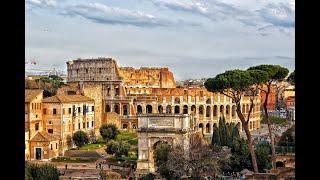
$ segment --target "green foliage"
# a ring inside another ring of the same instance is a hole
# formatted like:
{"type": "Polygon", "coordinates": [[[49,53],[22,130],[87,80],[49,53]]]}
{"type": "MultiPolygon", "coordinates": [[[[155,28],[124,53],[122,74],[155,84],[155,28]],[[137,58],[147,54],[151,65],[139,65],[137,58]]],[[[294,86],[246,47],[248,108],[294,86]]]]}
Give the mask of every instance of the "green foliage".
{"type": "Polygon", "coordinates": [[[100,127],[99,132],[100,130],[100,134],[105,140],[107,142],[112,139],[115,139],[118,134],[120,133],[117,127],[115,126],[117,125],[111,124],[104,124],[100,127]]]}
{"type": "Polygon", "coordinates": [[[99,158],[88,158],[90,159],[86,158],[85,159],[83,158],[78,158],[62,157],[57,157],[50,160],[53,162],[58,162],[73,163],[85,163],[94,162],[99,158]]]}
{"type": "MultiPolygon", "coordinates": [[[[289,124],[288,123],[287,119],[279,117],[269,116],[269,120],[271,124],[285,125],[289,124]]],[[[262,124],[267,124],[267,121],[265,116],[264,115],[261,121],[262,124]]]]}
{"type": "Polygon", "coordinates": [[[288,75],[289,71],[287,68],[282,67],[279,65],[258,65],[260,66],[256,66],[248,68],[248,70],[259,70],[264,71],[268,73],[268,79],[271,81],[281,81],[288,75]]]}
{"type": "Polygon", "coordinates": [[[221,74],[218,74],[216,77],[212,78],[208,78],[204,84],[208,91],[215,92],[222,92],[226,89],[232,89],[235,91],[244,91],[248,89],[251,85],[255,84],[255,82],[248,71],[240,70],[236,69],[238,70],[233,70],[227,71],[221,74]]]}
{"type": "Polygon", "coordinates": [[[231,146],[234,139],[240,138],[240,135],[237,127],[234,123],[226,124],[225,119],[226,118],[220,118],[219,121],[219,127],[214,127],[213,132],[212,140],[212,144],[214,147],[227,146],[231,146]]]}
{"type": "Polygon", "coordinates": [[[287,79],[287,81],[291,83],[291,84],[295,84],[295,70],[292,72],[291,72],[287,79]]]}
{"type": "Polygon", "coordinates": [[[262,142],[258,144],[257,144],[255,148],[256,155],[257,159],[257,164],[260,172],[263,172],[264,169],[271,169],[272,165],[271,160],[270,154],[271,156],[271,145],[267,142],[262,142]]]}
{"type": "Polygon", "coordinates": [[[65,83],[61,82],[64,80],[60,77],[55,75],[51,75],[48,77],[42,77],[38,80],[40,85],[40,88],[44,90],[44,97],[47,97],[55,95],[58,88],[59,88],[65,83]]]}
{"type": "Polygon", "coordinates": [[[115,154],[116,157],[121,157],[123,155],[128,156],[128,153],[130,149],[130,144],[124,141],[118,141],[110,140],[107,144],[107,148],[104,150],[109,154],[115,154]]]}
{"type": "Polygon", "coordinates": [[[54,165],[50,164],[41,164],[43,165],[38,164],[34,164],[26,163],[25,166],[25,179],[28,180],[59,180],[59,172],[57,168],[54,165]]]}
{"type": "Polygon", "coordinates": [[[87,133],[86,133],[82,131],[78,131],[74,133],[72,138],[74,142],[77,147],[81,147],[86,144],[89,143],[89,139],[87,133]]]}
{"type": "Polygon", "coordinates": [[[292,126],[292,127],[285,131],[282,135],[279,142],[278,141],[278,146],[295,146],[295,126],[292,126]]]}
{"type": "Polygon", "coordinates": [[[115,139],[118,141],[126,141],[131,145],[138,145],[138,141],[137,136],[135,133],[127,132],[122,132],[118,134],[115,139]]]}
{"type": "Polygon", "coordinates": [[[154,151],[154,158],[156,162],[157,166],[159,166],[164,163],[168,160],[168,155],[171,149],[171,147],[168,143],[160,141],[160,142],[157,143],[154,151]]]}
{"type": "Polygon", "coordinates": [[[149,174],[143,176],[138,179],[142,180],[154,180],[155,179],[155,175],[151,173],[147,173],[149,174]]]}

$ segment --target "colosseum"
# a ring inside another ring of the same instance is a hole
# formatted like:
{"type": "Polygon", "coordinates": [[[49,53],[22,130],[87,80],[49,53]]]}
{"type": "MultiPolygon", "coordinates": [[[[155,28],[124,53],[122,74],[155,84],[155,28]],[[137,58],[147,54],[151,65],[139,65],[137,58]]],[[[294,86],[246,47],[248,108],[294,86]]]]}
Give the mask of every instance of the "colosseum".
{"type": "MultiPolygon", "coordinates": [[[[208,92],[205,88],[199,87],[195,87],[177,88],[173,74],[167,67],[142,67],[138,69],[130,67],[118,67],[116,60],[109,58],[99,58],[95,59],[79,59],[66,62],[68,74],[66,86],[60,89],[58,93],[80,93],[95,100],[95,128],[97,135],[101,123],[114,123],[121,129],[133,130],[137,128],[138,114],[158,113],[175,114],[188,114],[194,118],[198,129],[202,131],[204,135],[209,136],[213,134],[213,126],[218,123],[220,117],[225,117],[227,123],[232,123],[239,124],[240,130],[242,130],[240,121],[235,111],[236,107],[230,98],[218,93],[208,92]]],[[[249,124],[250,131],[260,127],[260,99],[258,95],[254,101],[254,105],[249,124]]],[[[242,112],[247,115],[249,107],[249,97],[244,96],[242,103],[242,112]]]]}

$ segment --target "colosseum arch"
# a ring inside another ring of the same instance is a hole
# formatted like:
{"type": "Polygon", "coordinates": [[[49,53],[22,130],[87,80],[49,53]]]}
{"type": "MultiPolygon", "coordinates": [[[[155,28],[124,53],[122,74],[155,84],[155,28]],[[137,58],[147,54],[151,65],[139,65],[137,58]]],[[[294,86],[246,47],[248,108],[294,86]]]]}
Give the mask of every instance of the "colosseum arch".
{"type": "Polygon", "coordinates": [[[234,104],[232,107],[232,117],[235,117],[236,113],[236,106],[234,104]]]}
{"type": "Polygon", "coordinates": [[[214,105],[213,110],[213,116],[215,116],[216,118],[217,114],[217,105],[214,105]]]}
{"type": "Polygon", "coordinates": [[[180,104],[180,98],[178,97],[176,97],[174,101],[175,104],[180,104]]]}
{"type": "Polygon", "coordinates": [[[211,115],[211,107],[209,106],[207,106],[206,111],[206,117],[210,117],[211,115]]]}
{"type": "Polygon", "coordinates": [[[196,106],[194,105],[191,106],[191,111],[192,113],[196,113],[196,106]]]}
{"type": "Polygon", "coordinates": [[[206,133],[210,133],[211,128],[210,127],[210,123],[207,123],[206,126],[206,133]]]}
{"type": "Polygon", "coordinates": [[[152,113],[152,106],[148,104],[146,107],[146,113],[150,113],[148,114],[152,113]]]}
{"type": "Polygon", "coordinates": [[[123,115],[128,115],[128,105],[123,105],[123,115]]]}
{"type": "Polygon", "coordinates": [[[120,114],[120,108],[118,104],[115,104],[114,107],[114,112],[117,112],[115,113],[120,114]]]}
{"type": "Polygon", "coordinates": [[[137,112],[138,114],[142,114],[143,112],[142,106],[141,105],[137,105],[137,112]]]}
{"type": "Polygon", "coordinates": [[[180,106],[178,105],[177,104],[174,108],[174,112],[175,114],[179,114],[180,112],[180,106]]]}
{"type": "Polygon", "coordinates": [[[188,107],[189,106],[185,105],[183,107],[183,114],[188,114],[188,107]]]}
{"type": "Polygon", "coordinates": [[[161,105],[158,106],[158,111],[159,113],[163,113],[163,106],[161,105]]]}
{"type": "Polygon", "coordinates": [[[230,105],[227,105],[226,108],[226,115],[230,115],[230,105]]]}
{"type": "Polygon", "coordinates": [[[109,104],[106,104],[105,108],[105,112],[111,112],[111,108],[109,104]]]}
{"type": "Polygon", "coordinates": [[[220,115],[224,116],[224,106],[222,104],[220,107],[220,115]]]}
{"type": "Polygon", "coordinates": [[[204,131],[203,127],[204,129],[203,124],[204,123],[200,123],[199,125],[199,129],[201,129],[201,130],[202,135],[204,131]]]}
{"type": "Polygon", "coordinates": [[[203,105],[200,105],[199,108],[199,114],[202,115],[204,114],[204,109],[203,105]]]}
{"type": "Polygon", "coordinates": [[[172,110],[171,105],[167,105],[166,110],[166,112],[167,114],[171,114],[172,112],[172,110]]]}

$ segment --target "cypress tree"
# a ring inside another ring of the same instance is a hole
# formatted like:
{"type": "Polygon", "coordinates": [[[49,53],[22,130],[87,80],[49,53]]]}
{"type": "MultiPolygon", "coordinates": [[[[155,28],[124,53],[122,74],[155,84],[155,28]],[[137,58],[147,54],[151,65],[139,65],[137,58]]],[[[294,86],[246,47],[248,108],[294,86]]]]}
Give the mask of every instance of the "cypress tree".
{"type": "Polygon", "coordinates": [[[212,145],[215,146],[219,146],[220,147],[221,146],[220,135],[219,128],[214,126],[212,140],[212,145]]]}

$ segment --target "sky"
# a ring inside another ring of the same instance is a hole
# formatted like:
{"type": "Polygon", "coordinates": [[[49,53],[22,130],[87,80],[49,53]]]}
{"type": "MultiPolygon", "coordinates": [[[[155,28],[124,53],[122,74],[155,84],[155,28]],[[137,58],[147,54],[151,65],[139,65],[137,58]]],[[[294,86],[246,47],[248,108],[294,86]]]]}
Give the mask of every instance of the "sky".
{"type": "Polygon", "coordinates": [[[66,62],[73,59],[83,58],[111,57],[117,60],[118,66],[145,67],[168,67],[174,74],[176,80],[192,79],[213,77],[218,74],[233,69],[245,69],[251,66],[263,64],[278,64],[289,69],[290,72],[294,70],[295,64],[295,1],[289,0],[143,0],[26,0],[25,7],[25,44],[26,50],[25,57],[26,61],[34,60],[38,63],[34,65],[26,64],[26,68],[50,69],[54,68],[66,71],[66,62]]]}

